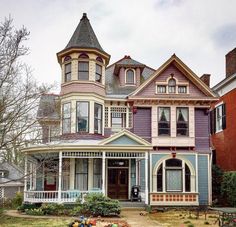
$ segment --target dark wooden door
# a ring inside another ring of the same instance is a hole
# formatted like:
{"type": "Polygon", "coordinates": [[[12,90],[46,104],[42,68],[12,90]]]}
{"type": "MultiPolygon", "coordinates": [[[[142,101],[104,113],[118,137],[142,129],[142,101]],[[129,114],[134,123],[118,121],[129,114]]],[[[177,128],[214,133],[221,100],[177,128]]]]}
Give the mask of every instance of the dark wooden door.
{"type": "Polygon", "coordinates": [[[113,198],[111,199],[127,200],[128,198],[128,169],[121,169],[111,168],[113,169],[108,169],[108,197],[113,198]]]}

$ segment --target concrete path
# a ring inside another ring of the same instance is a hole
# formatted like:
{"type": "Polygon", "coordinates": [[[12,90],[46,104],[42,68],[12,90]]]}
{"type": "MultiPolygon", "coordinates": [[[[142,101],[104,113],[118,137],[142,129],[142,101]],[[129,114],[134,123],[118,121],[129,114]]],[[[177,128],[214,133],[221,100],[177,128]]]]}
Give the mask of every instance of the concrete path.
{"type": "Polygon", "coordinates": [[[151,220],[148,215],[144,211],[127,209],[128,210],[122,210],[121,214],[122,218],[124,218],[128,223],[131,227],[165,227],[170,225],[168,224],[162,224],[154,220],[151,220]],[[145,214],[147,215],[140,215],[140,213],[145,214]]]}

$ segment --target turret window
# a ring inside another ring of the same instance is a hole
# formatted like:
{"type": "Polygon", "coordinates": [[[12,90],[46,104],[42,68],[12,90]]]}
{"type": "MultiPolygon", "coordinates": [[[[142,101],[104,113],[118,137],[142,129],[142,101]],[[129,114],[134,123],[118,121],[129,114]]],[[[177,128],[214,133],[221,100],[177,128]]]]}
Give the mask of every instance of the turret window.
{"type": "Polygon", "coordinates": [[[102,66],[98,64],[96,64],[96,73],[95,78],[96,82],[97,82],[101,83],[102,81],[102,66]]]}
{"type": "Polygon", "coordinates": [[[71,81],[71,63],[67,63],[66,65],[65,63],[65,82],[71,81]]]}
{"type": "Polygon", "coordinates": [[[71,131],[71,103],[67,103],[63,105],[62,116],[63,117],[62,122],[62,134],[70,133],[71,131]]]}
{"type": "Polygon", "coordinates": [[[89,102],[77,102],[77,132],[88,132],[89,130],[89,102]]]}
{"type": "Polygon", "coordinates": [[[89,63],[87,62],[79,62],[78,65],[78,80],[89,80],[89,63]]]}
{"type": "Polygon", "coordinates": [[[102,134],[102,105],[95,103],[94,108],[94,132],[100,134],[102,134]]]}
{"type": "Polygon", "coordinates": [[[126,84],[134,84],[135,82],[135,75],[133,70],[132,69],[128,69],[126,72],[126,84]]]}
{"type": "Polygon", "coordinates": [[[97,57],[96,60],[102,63],[103,63],[103,61],[101,57],[97,57]]]}

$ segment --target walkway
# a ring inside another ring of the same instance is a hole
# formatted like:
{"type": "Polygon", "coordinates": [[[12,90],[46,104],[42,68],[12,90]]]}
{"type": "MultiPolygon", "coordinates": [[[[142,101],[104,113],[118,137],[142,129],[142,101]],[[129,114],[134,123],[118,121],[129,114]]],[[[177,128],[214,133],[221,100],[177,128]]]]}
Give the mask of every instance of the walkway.
{"type": "Polygon", "coordinates": [[[154,220],[151,220],[148,215],[144,211],[131,209],[123,209],[121,213],[122,218],[124,218],[128,223],[131,227],[139,227],[143,226],[154,227],[164,227],[171,226],[168,224],[162,224],[154,220]],[[140,213],[144,214],[145,215],[140,215],[140,213]]]}

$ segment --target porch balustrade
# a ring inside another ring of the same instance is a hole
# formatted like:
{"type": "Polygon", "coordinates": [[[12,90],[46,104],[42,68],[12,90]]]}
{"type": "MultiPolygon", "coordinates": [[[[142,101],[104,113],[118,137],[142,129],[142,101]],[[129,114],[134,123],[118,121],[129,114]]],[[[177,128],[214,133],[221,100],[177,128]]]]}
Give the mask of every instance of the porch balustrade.
{"type": "Polygon", "coordinates": [[[38,203],[44,202],[47,203],[56,203],[75,202],[79,197],[83,203],[85,195],[86,195],[93,192],[103,192],[101,191],[79,191],[74,190],[70,191],[61,191],[61,194],[59,194],[59,191],[25,191],[24,194],[24,200],[25,202],[38,203]]]}

